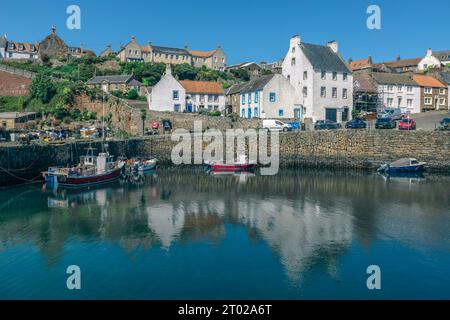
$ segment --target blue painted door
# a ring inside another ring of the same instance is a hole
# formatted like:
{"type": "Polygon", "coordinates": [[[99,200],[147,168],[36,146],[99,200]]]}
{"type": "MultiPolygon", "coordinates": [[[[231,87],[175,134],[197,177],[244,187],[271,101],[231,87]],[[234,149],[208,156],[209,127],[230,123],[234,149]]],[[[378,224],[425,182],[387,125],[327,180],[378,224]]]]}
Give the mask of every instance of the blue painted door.
{"type": "Polygon", "coordinates": [[[187,108],[187,112],[190,113],[192,113],[192,104],[188,104],[187,108]]]}
{"type": "Polygon", "coordinates": [[[248,119],[251,119],[252,117],[252,111],[250,107],[248,110],[248,119]]]}

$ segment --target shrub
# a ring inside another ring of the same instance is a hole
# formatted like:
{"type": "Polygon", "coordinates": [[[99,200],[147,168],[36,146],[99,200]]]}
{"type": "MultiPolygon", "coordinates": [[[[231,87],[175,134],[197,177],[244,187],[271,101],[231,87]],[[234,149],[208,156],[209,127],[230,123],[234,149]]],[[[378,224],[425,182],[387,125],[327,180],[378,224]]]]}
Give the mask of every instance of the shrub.
{"type": "Polygon", "coordinates": [[[209,116],[213,116],[218,117],[216,116],[221,116],[221,112],[219,111],[213,111],[209,113],[209,116]]]}
{"type": "Polygon", "coordinates": [[[127,95],[128,99],[132,100],[136,100],[139,96],[137,90],[133,88],[134,89],[129,90],[128,94],[127,95]]]}

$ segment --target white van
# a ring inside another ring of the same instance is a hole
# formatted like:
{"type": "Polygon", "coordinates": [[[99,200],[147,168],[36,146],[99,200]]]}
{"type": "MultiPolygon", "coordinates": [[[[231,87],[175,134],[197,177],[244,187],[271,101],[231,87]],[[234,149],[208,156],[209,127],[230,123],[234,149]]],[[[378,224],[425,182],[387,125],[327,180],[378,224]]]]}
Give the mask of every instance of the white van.
{"type": "Polygon", "coordinates": [[[287,124],[282,122],[278,120],[263,120],[263,129],[265,129],[269,131],[281,131],[286,132],[291,130],[292,128],[290,124],[287,124]]]}

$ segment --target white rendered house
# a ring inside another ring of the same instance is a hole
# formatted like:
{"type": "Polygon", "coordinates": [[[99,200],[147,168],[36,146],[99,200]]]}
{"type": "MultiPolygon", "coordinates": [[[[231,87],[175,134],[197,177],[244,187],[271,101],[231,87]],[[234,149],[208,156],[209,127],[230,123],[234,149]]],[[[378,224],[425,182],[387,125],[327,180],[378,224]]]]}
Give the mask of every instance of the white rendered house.
{"type": "Polygon", "coordinates": [[[290,46],[282,65],[282,73],[290,82],[297,92],[301,100],[302,114],[303,118],[309,118],[315,121],[328,119],[340,123],[351,119],[351,115],[353,106],[353,76],[347,64],[338,52],[338,42],[332,41],[325,46],[306,43],[302,42],[299,36],[296,35],[290,39],[290,46]]]}

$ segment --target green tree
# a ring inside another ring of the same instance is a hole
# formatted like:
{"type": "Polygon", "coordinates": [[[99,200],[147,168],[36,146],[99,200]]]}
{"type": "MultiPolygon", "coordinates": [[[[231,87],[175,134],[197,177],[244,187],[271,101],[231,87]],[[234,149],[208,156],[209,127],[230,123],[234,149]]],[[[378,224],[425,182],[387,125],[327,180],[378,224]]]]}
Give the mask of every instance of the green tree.
{"type": "Polygon", "coordinates": [[[128,99],[132,100],[136,100],[139,96],[137,90],[133,88],[134,89],[129,90],[128,94],[127,95],[128,99]]]}
{"type": "Polygon", "coordinates": [[[242,81],[249,81],[250,79],[250,73],[249,75],[248,71],[241,69],[233,69],[235,70],[231,70],[231,74],[236,78],[242,81]]]}
{"type": "Polygon", "coordinates": [[[31,99],[37,99],[43,103],[48,103],[53,97],[56,93],[56,89],[50,77],[45,75],[39,74],[34,77],[30,87],[29,95],[31,99]]]}
{"type": "Polygon", "coordinates": [[[181,80],[195,80],[198,74],[198,72],[196,68],[186,63],[182,63],[184,64],[175,65],[173,68],[173,73],[181,80]]]}

